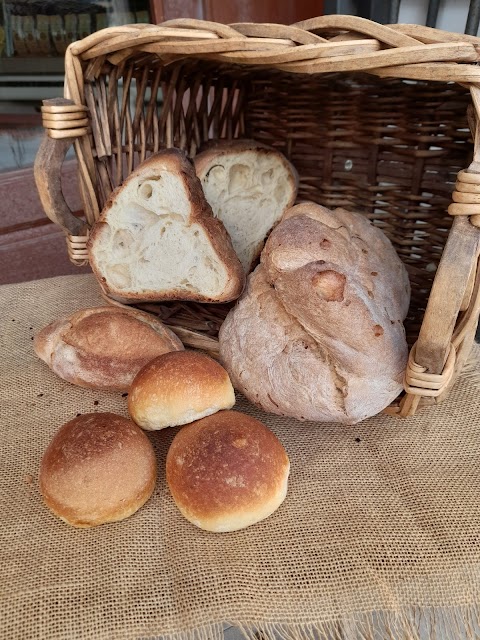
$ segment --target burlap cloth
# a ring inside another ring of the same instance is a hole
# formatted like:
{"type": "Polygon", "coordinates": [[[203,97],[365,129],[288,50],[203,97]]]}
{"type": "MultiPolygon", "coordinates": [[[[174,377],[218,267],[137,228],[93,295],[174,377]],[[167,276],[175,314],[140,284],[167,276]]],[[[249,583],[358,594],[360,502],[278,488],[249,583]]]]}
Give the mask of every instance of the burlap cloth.
{"type": "Polygon", "coordinates": [[[294,638],[329,637],[433,637],[435,631],[445,638],[477,637],[480,594],[480,348],[474,347],[475,360],[442,407],[427,410],[406,422],[382,415],[353,427],[307,424],[263,414],[240,398],[236,407],[263,420],[278,435],[288,451],[292,465],[288,497],[280,509],[264,522],[231,535],[206,533],[185,521],[172,502],[164,478],[165,455],[176,429],[149,434],[158,454],[159,478],[154,496],[138,513],[123,522],[80,531],[59,522],[42,504],[37,485],[40,456],[58,427],[78,413],[109,410],[126,416],[126,400],[118,393],[103,393],[77,388],[57,378],[32,352],[32,335],[44,325],[63,314],[102,303],[91,275],[66,277],[0,287],[1,330],[0,611],[0,639],[71,638],[85,640],[168,637],[218,639],[225,621],[240,626],[248,636],[259,630],[268,637],[294,638]]]}

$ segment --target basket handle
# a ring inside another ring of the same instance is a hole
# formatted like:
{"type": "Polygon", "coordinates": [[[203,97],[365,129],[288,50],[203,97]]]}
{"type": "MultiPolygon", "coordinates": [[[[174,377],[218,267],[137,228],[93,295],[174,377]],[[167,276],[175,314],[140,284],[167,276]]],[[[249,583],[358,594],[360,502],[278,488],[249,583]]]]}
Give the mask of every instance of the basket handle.
{"type": "Polygon", "coordinates": [[[42,109],[44,126],[46,130],[35,159],[34,168],[35,181],[42,205],[48,218],[62,227],[65,232],[73,236],[84,236],[88,228],[85,222],[75,216],[68,206],[63,195],[61,183],[61,168],[68,150],[78,136],[84,134],[87,130],[86,126],[88,120],[84,111],[70,100],[62,98],[58,98],[51,100],[44,100],[42,109]]]}
{"type": "Polygon", "coordinates": [[[435,374],[441,374],[450,351],[454,331],[459,312],[465,307],[465,299],[472,275],[472,269],[476,270],[476,265],[480,248],[480,233],[478,228],[471,224],[466,216],[457,216],[454,221],[438,267],[426,309],[416,348],[416,361],[430,373],[435,374]]]}
{"type": "Polygon", "coordinates": [[[85,223],[74,215],[68,206],[63,195],[61,183],[61,168],[68,150],[73,142],[73,138],[67,138],[55,140],[51,138],[45,133],[35,159],[34,170],[35,181],[42,205],[47,216],[51,221],[61,226],[66,233],[76,236],[83,235],[87,229],[85,223]]]}

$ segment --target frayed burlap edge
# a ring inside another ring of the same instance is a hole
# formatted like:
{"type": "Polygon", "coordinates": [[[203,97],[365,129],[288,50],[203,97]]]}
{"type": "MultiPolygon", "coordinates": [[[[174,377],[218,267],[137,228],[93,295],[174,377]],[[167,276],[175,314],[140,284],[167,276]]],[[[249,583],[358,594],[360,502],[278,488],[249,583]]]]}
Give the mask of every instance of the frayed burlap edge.
{"type": "Polygon", "coordinates": [[[480,607],[475,605],[456,607],[433,607],[429,608],[413,607],[400,610],[355,613],[332,620],[312,623],[301,623],[286,622],[280,623],[232,620],[228,623],[215,623],[188,631],[157,636],[141,636],[140,640],[223,640],[225,628],[231,625],[247,640],[398,640],[402,639],[415,640],[439,639],[448,640],[474,640],[480,638],[480,607]]]}

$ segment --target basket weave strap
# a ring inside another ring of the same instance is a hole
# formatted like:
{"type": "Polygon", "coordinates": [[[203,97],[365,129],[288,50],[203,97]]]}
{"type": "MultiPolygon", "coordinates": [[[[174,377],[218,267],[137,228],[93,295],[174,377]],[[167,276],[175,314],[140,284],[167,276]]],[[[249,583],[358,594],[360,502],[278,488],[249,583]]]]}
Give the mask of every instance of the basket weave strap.
{"type": "Polygon", "coordinates": [[[86,106],[77,104],[62,105],[63,99],[52,99],[45,102],[41,108],[42,116],[42,123],[48,136],[53,139],[76,138],[87,134],[89,130],[88,126],[89,122],[87,114],[88,110],[86,106]]]}
{"type": "Polygon", "coordinates": [[[474,84],[469,87],[473,103],[468,112],[468,120],[474,142],[474,149],[473,160],[466,170],[461,170],[457,175],[457,179],[455,189],[452,194],[452,203],[448,209],[448,213],[453,216],[470,216],[469,219],[474,226],[480,227],[480,128],[478,124],[480,117],[480,85],[474,84]]]}
{"type": "MultiPolygon", "coordinates": [[[[87,222],[75,216],[68,206],[63,195],[60,177],[61,168],[67,152],[72,144],[76,145],[87,139],[87,134],[89,130],[89,120],[87,107],[63,98],[44,100],[42,108],[43,125],[45,129],[45,135],[35,161],[35,178],[39,194],[47,216],[62,227],[66,235],[68,254],[72,263],[81,266],[88,264],[88,256],[86,246],[88,238],[88,223],[93,222],[93,217],[87,215],[87,222]]],[[[95,194],[84,179],[79,183],[85,202],[95,194]]],[[[78,159],[81,167],[84,158],[80,155],[78,159]]]]}
{"type": "Polygon", "coordinates": [[[462,215],[470,216],[470,221],[475,227],[480,227],[480,173],[474,173],[468,170],[463,170],[458,173],[455,188],[452,194],[453,203],[448,208],[448,213],[453,216],[462,215]]]}
{"type": "Polygon", "coordinates": [[[78,266],[87,266],[89,261],[88,258],[87,244],[89,236],[89,231],[86,230],[85,234],[80,236],[68,234],[66,236],[66,241],[69,258],[74,265],[78,266]]]}
{"type": "Polygon", "coordinates": [[[419,405],[426,398],[432,399],[437,398],[446,392],[455,374],[455,368],[457,360],[457,352],[453,344],[451,344],[443,370],[440,374],[435,374],[427,373],[426,367],[419,365],[416,361],[416,342],[410,350],[408,361],[404,377],[403,384],[406,394],[402,399],[398,408],[389,407],[383,412],[403,418],[414,416],[419,405]]]}
{"type": "Polygon", "coordinates": [[[456,357],[456,353],[455,346],[451,345],[443,371],[439,374],[427,373],[427,369],[415,362],[416,348],[416,342],[410,351],[404,378],[404,387],[406,392],[420,396],[435,397],[439,396],[450,382],[454,373],[456,357]]]}

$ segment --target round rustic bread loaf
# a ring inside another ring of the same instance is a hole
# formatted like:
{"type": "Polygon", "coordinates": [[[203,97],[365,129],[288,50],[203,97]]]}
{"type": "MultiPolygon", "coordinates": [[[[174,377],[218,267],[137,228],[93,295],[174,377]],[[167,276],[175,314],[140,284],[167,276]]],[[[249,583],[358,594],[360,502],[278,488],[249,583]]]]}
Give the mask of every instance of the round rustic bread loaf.
{"type": "Polygon", "coordinates": [[[227,532],[241,529],[267,518],[279,507],[286,497],[290,463],[284,448],[275,435],[260,421],[236,411],[222,411],[183,427],[176,435],[168,452],[166,466],[167,482],[176,505],[187,520],[204,530],[216,532],[227,532]]]}
{"type": "Polygon", "coordinates": [[[85,528],[125,519],[134,513],[148,500],[154,489],[156,478],[156,462],[154,450],[145,433],[129,420],[111,413],[92,413],[79,416],[62,426],[55,435],[46,450],[41,462],[39,479],[41,492],[45,503],[54,514],[67,523],[76,527],[85,528]]]}
{"type": "Polygon", "coordinates": [[[47,326],[35,336],[34,347],[36,354],[59,376],[67,381],[80,386],[104,390],[128,391],[130,385],[138,371],[150,360],[166,352],[183,350],[183,345],[176,335],[158,320],[149,314],[135,310],[109,306],[80,310],[67,318],[63,318],[47,326]]]}
{"type": "Polygon", "coordinates": [[[408,352],[403,323],[409,305],[410,287],[406,270],[387,237],[363,216],[339,209],[332,211],[311,202],[292,207],[271,234],[261,255],[261,264],[248,278],[246,290],[222,325],[219,336],[221,360],[227,369],[236,388],[255,404],[267,411],[303,420],[328,421],[352,424],[378,413],[391,403],[403,389],[402,383],[408,352]]]}
{"type": "Polygon", "coordinates": [[[128,407],[131,417],[138,425],[147,430],[157,430],[168,427],[182,425],[212,414],[222,409],[231,408],[235,402],[234,390],[227,372],[218,362],[200,352],[188,351],[167,353],[155,359],[142,368],[133,381],[129,392],[128,407]]]}

